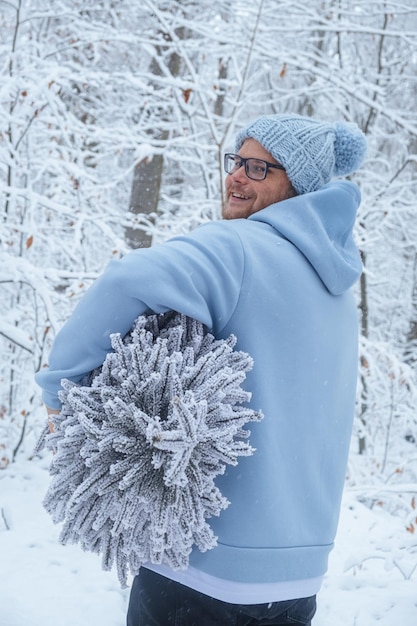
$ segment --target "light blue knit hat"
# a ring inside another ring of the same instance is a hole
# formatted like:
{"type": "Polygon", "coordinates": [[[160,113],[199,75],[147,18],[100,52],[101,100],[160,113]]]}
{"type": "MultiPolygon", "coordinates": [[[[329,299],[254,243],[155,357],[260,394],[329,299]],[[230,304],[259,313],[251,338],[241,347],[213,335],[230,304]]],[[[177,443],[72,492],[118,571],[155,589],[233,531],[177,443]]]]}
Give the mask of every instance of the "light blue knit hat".
{"type": "Polygon", "coordinates": [[[330,181],[333,176],[342,176],[352,173],[360,167],[364,160],[366,152],[366,139],[364,134],[355,123],[343,122],[327,123],[311,118],[293,114],[277,114],[258,118],[238,133],[235,148],[237,152],[247,138],[253,138],[259,143],[283,166],[294,188],[299,195],[317,190],[330,181]]]}

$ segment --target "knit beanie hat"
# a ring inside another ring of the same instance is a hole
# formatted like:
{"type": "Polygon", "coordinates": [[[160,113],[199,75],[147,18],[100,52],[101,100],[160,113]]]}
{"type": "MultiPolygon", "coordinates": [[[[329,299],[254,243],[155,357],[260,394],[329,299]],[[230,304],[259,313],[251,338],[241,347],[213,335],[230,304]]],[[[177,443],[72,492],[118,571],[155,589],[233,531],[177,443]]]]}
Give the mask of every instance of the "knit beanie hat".
{"type": "Polygon", "coordinates": [[[262,145],[284,168],[297,194],[303,194],[317,190],[330,181],[333,176],[344,176],[357,170],[363,162],[366,154],[366,137],[355,123],[341,122],[329,123],[294,114],[278,114],[267,116],[261,116],[239,132],[236,141],[236,153],[247,138],[252,138],[262,145]]]}

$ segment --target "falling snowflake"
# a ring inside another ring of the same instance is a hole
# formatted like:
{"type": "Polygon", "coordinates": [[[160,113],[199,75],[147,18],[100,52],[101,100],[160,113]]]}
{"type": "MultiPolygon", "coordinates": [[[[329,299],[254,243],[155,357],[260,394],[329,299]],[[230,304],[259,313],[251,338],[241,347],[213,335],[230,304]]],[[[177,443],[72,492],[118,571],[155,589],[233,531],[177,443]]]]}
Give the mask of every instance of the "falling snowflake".
{"type": "Polygon", "coordinates": [[[252,365],[252,359],[245,353],[234,350],[236,339],[233,335],[224,340],[216,340],[199,322],[170,311],[164,315],[140,316],[130,334],[123,339],[118,335],[112,335],[112,349],[102,367],[90,374],[80,385],[63,380],[61,413],[53,417],[55,433],[45,435],[41,444],[54,452],[50,468],[52,479],[43,504],[56,523],[64,522],[60,538],[62,543],[79,543],[83,549],[102,554],[102,567],[108,571],[116,564],[121,585],[125,586],[128,570],[134,575],[145,562],[164,563],[175,569],[186,568],[194,544],[202,551],[215,547],[216,538],[206,519],[219,514],[230,504],[215,484],[216,476],[223,474],[227,465],[236,465],[240,456],[249,456],[254,452],[248,441],[249,432],[242,427],[249,421],[259,421],[263,415],[242,405],[250,400],[250,394],[240,387],[252,365]]]}

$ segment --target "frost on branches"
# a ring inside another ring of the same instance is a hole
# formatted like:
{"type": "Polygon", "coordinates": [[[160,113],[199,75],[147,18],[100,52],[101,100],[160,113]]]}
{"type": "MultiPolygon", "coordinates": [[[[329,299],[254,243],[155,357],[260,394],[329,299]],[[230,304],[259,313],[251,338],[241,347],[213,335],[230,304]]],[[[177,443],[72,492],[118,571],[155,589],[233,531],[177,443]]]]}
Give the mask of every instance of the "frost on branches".
{"type": "Polygon", "coordinates": [[[203,551],[216,546],[216,538],[206,520],[230,504],[215,485],[216,476],[223,473],[227,464],[236,465],[239,457],[252,454],[245,423],[260,420],[263,415],[241,405],[251,398],[240,386],[253,364],[248,354],[234,350],[236,337],[218,341],[205,330],[201,323],[176,313],[170,312],[164,315],[140,316],[128,337],[112,336],[113,352],[108,355],[103,365],[79,385],[64,380],[60,396],[63,406],[60,414],[52,416],[56,432],[44,436],[46,447],[55,452],[50,468],[52,479],[43,504],[56,523],[65,522],[59,539],[64,543],[79,543],[83,549],[101,553],[103,568],[109,570],[116,562],[120,583],[125,586],[128,569],[135,575],[144,562],[164,563],[175,569],[186,568],[193,544],[203,551]]]}

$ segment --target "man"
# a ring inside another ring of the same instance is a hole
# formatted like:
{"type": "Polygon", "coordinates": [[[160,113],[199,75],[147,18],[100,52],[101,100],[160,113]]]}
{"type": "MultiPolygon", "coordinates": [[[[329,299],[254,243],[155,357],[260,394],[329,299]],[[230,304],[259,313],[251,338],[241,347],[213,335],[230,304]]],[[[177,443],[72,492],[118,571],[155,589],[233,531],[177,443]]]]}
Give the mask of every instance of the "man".
{"type": "Polygon", "coordinates": [[[262,411],[265,419],[251,426],[251,443],[257,451],[221,476],[217,485],[232,504],[210,523],[218,539],[218,547],[205,553],[193,550],[187,571],[173,571],[166,566],[148,563],[133,581],[127,626],[183,624],[201,626],[212,624],[310,624],[336,532],[353,418],[357,369],[357,314],[351,288],[361,274],[360,258],[351,235],[360,196],[357,186],[347,181],[329,182],[331,178],[355,171],[364,159],[366,147],[364,136],[355,124],[331,124],[295,115],[262,116],[238,133],[235,154],[225,154],[226,184],[224,220],[204,225],[187,236],[178,237],[153,248],[131,252],[119,261],[113,261],[87,293],[57,337],[51,353],[49,370],[36,375],[48,407],[59,411],[58,391],[62,377],[77,381],[101,363],[110,349],[110,333],[127,334],[138,314],[175,310],[201,321],[220,339],[234,333],[238,339],[237,348],[248,352],[255,361],[245,385],[252,393],[251,406],[262,411]]]}

